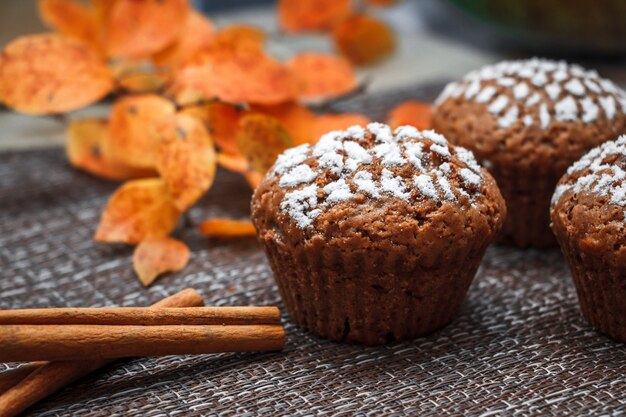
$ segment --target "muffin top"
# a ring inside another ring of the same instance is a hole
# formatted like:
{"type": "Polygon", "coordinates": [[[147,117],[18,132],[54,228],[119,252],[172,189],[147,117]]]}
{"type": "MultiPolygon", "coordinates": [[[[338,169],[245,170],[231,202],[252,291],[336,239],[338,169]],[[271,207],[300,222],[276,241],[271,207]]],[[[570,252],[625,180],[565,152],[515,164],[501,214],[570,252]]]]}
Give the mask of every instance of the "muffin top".
{"type": "Polygon", "coordinates": [[[471,152],[459,147],[450,146],[444,137],[432,131],[420,131],[410,126],[402,126],[393,131],[386,124],[372,123],[365,128],[354,126],[344,131],[334,131],[326,134],[314,145],[305,144],[288,150],[281,154],[255,192],[252,205],[253,219],[261,232],[270,230],[283,237],[342,236],[377,238],[399,238],[403,233],[407,239],[437,221],[448,218],[448,224],[440,223],[437,228],[472,227],[490,236],[499,227],[505,211],[501,195],[491,176],[477,164],[471,152]]]}
{"type": "Polygon", "coordinates": [[[551,158],[559,165],[555,157],[574,155],[573,159],[568,158],[563,169],[589,149],[607,139],[626,132],[626,93],[610,81],[599,77],[596,71],[588,70],[574,64],[534,58],[528,60],[506,61],[469,73],[462,80],[448,84],[437,100],[433,120],[435,128],[445,133],[453,143],[468,147],[475,151],[479,160],[492,160],[500,162],[528,162],[550,163],[551,158]]]}
{"type": "Polygon", "coordinates": [[[561,231],[583,243],[589,248],[601,249],[611,251],[619,249],[626,251],[626,134],[614,141],[608,141],[590,151],[570,167],[559,182],[552,199],[551,215],[554,229],[556,222],[561,231]]]}

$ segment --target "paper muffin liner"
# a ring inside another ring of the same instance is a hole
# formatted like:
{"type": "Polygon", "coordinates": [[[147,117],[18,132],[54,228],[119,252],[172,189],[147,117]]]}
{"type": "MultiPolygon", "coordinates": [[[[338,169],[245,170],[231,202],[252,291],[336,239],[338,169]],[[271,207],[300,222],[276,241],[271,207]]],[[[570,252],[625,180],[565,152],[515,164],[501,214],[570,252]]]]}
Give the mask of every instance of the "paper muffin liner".
{"type": "Polygon", "coordinates": [[[448,250],[428,268],[407,262],[403,253],[393,254],[370,250],[358,252],[346,251],[334,246],[321,243],[315,247],[298,246],[290,247],[275,241],[265,241],[265,247],[273,272],[287,311],[299,325],[319,336],[336,341],[361,343],[371,345],[406,340],[430,333],[450,323],[457,314],[465,298],[468,289],[478,268],[488,242],[480,242],[472,249],[448,250]]]}
{"type": "Polygon", "coordinates": [[[618,341],[626,343],[626,272],[623,268],[619,268],[608,258],[611,254],[605,257],[601,256],[586,254],[569,241],[568,236],[557,236],[559,243],[571,269],[572,278],[576,288],[579,304],[583,316],[592,326],[600,332],[618,341]]]}
{"type": "Polygon", "coordinates": [[[509,244],[521,247],[537,247],[542,248],[556,246],[557,243],[550,228],[550,202],[559,178],[563,173],[549,173],[545,175],[538,175],[514,170],[510,171],[505,168],[501,170],[496,168],[490,170],[495,179],[506,202],[507,208],[507,216],[500,232],[496,237],[496,243],[509,244]]]}

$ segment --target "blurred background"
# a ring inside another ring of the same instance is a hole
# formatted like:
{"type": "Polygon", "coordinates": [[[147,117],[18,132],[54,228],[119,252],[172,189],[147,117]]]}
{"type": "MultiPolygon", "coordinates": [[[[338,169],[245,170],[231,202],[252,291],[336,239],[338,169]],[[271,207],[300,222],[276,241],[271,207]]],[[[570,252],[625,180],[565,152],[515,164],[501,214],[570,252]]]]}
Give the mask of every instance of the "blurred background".
{"type": "MultiPolygon", "coordinates": [[[[387,22],[394,30],[397,40],[396,50],[391,57],[375,65],[359,70],[369,81],[367,93],[391,91],[423,84],[439,83],[460,77],[471,70],[503,59],[536,56],[565,59],[592,68],[621,85],[626,87],[626,0],[402,0],[389,7],[374,7],[369,13],[387,22]]],[[[268,52],[283,60],[299,50],[331,51],[333,47],[327,36],[311,34],[284,37],[278,28],[275,1],[261,0],[194,0],[194,5],[208,15],[218,28],[235,22],[256,25],[269,32],[268,52]]],[[[12,140],[0,140],[0,148],[24,148],[55,145],[63,142],[63,126],[48,118],[29,118],[4,111],[0,113],[0,126],[11,129],[12,140]]],[[[0,46],[21,35],[46,31],[38,17],[36,0],[3,0],[0,4],[0,46]]]]}

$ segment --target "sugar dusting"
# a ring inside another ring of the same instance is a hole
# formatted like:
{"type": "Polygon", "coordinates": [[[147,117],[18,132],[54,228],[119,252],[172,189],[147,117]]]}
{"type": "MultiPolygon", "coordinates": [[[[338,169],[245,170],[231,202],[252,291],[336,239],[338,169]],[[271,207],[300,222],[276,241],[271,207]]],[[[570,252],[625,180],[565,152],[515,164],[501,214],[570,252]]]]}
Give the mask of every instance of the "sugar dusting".
{"type": "Polygon", "coordinates": [[[439,201],[439,196],[432,179],[429,175],[425,174],[421,174],[414,177],[414,181],[415,185],[422,194],[427,197],[435,201],[439,201]]]}
{"type": "Polygon", "coordinates": [[[282,210],[292,217],[301,228],[305,228],[311,225],[313,221],[322,211],[316,208],[318,203],[317,194],[318,187],[314,184],[290,192],[285,195],[284,199],[281,203],[281,210],[282,210]]]}
{"type": "MultiPolygon", "coordinates": [[[[608,162],[611,158],[616,156],[626,158],[626,135],[622,135],[616,141],[608,141],[590,151],[568,169],[567,175],[580,174],[576,180],[558,185],[552,197],[552,205],[556,204],[566,192],[571,191],[577,194],[584,192],[594,193],[601,197],[607,197],[610,204],[626,208],[626,171],[619,166],[608,162]]],[[[626,222],[626,210],[624,220],[626,222]]]]}
{"type": "Polygon", "coordinates": [[[377,157],[381,159],[381,163],[385,166],[389,167],[406,164],[406,161],[402,155],[402,152],[399,145],[396,143],[383,143],[373,148],[374,154],[377,157]]]}
{"type": "Polygon", "coordinates": [[[313,227],[315,218],[334,205],[364,197],[370,199],[397,198],[408,202],[428,199],[440,202],[446,201],[453,202],[464,201],[473,205],[475,192],[480,189],[483,179],[483,174],[471,151],[449,145],[445,137],[433,131],[420,131],[410,126],[402,126],[393,131],[386,125],[372,122],[365,128],[355,126],[343,131],[336,131],[324,134],[314,146],[304,145],[290,149],[281,154],[269,174],[278,177],[278,186],[287,190],[280,206],[281,210],[293,219],[300,228],[313,227]],[[374,144],[364,141],[367,131],[374,136],[374,144]],[[407,178],[397,172],[405,172],[406,165],[414,175],[407,178]]]}
{"type": "Polygon", "coordinates": [[[327,194],[326,201],[330,203],[335,203],[349,200],[354,197],[353,193],[351,191],[349,186],[343,178],[342,178],[338,180],[330,183],[324,186],[323,191],[327,194]]]}
{"type": "Polygon", "coordinates": [[[529,60],[505,61],[471,72],[460,81],[448,84],[436,101],[437,106],[451,98],[462,97],[487,106],[488,112],[494,116],[500,128],[509,128],[519,123],[527,127],[538,125],[546,130],[553,121],[573,121],[580,120],[584,123],[594,123],[600,116],[612,121],[618,113],[626,113],[626,92],[610,81],[599,77],[596,71],[585,69],[577,65],[564,62],[534,58],[529,60]]]}
{"type": "Polygon", "coordinates": [[[409,200],[410,194],[406,190],[406,185],[402,178],[395,176],[392,172],[387,169],[383,169],[381,179],[380,181],[382,190],[388,192],[392,195],[405,200],[409,200]]]}
{"type": "Polygon", "coordinates": [[[293,167],[302,163],[307,157],[310,147],[309,143],[292,148],[288,149],[284,152],[278,156],[274,166],[274,171],[281,174],[293,167]]]}
{"type": "Polygon", "coordinates": [[[353,181],[357,187],[357,190],[371,197],[376,198],[380,198],[380,192],[379,188],[373,178],[372,173],[365,171],[359,171],[353,176],[353,181]]]}

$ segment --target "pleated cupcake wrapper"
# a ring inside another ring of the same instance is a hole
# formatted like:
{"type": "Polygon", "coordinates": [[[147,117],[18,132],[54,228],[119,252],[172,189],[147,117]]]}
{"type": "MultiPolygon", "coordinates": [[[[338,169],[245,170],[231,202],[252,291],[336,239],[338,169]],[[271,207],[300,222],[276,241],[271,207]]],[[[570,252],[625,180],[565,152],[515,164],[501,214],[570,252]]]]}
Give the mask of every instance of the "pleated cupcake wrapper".
{"type": "Polygon", "coordinates": [[[600,332],[616,340],[626,343],[626,290],[625,281],[626,272],[615,268],[612,264],[602,257],[585,255],[565,237],[559,237],[559,242],[571,269],[572,278],[576,288],[580,307],[582,314],[591,325],[600,332]]]}
{"type": "Polygon", "coordinates": [[[557,245],[550,228],[550,221],[549,214],[550,202],[559,177],[558,173],[553,173],[543,176],[530,174],[526,172],[516,172],[512,171],[500,172],[494,168],[493,174],[504,198],[507,206],[507,215],[502,230],[496,238],[497,243],[513,244],[520,247],[549,247],[557,245]]]}
{"type": "Polygon", "coordinates": [[[272,241],[265,241],[265,248],[287,311],[299,325],[319,336],[336,341],[355,342],[371,345],[411,339],[440,329],[454,319],[460,309],[488,242],[480,242],[480,247],[470,253],[477,254],[474,259],[465,259],[469,250],[460,250],[456,253],[448,251],[445,262],[442,258],[433,268],[428,269],[415,265],[407,265],[402,254],[397,255],[373,251],[362,253],[346,252],[331,246],[323,246],[313,249],[300,247],[290,248],[272,241]]]}

